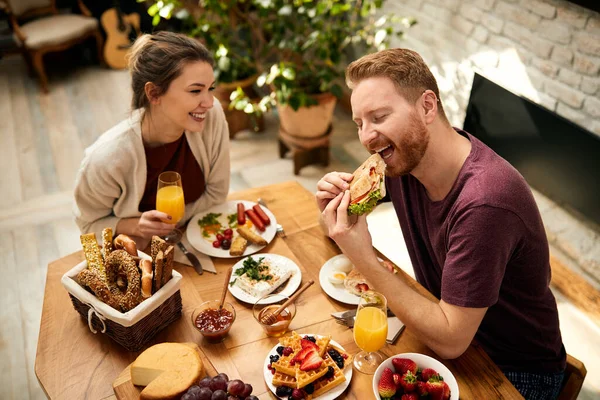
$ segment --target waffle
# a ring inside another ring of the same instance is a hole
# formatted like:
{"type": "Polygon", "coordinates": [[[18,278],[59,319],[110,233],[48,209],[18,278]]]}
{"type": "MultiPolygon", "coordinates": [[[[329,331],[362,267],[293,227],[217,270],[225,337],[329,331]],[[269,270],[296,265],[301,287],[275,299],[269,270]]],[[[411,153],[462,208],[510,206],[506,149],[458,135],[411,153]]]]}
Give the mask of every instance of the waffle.
{"type": "Polygon", "coordinates": [[[331,339],[331,336],[325,336],[316,339],[316,344],[319,348],[318,352],[319,356],[323,358],[328,346],[331,339]]]}
{"type": "Polygon", "coordinates": [[[280,356],[279,360],[271,364],[276,371],[289,376],[293,378],[296,374],[297,365],[291,365],[290,362],[301,349],[300,340],[302,337],[295,332],[292,332],[292,335],[285,337],[280,338],[280,344],[285,347],[290,347],[294,350],[290,355],[286,356],[280,356]]]}
{"type": "Polygon", "coordinates": [[[295,377],[285,374],[279,373],[281,372],[276,372],[273,376],[272,380],[272,384],[277,387],[280,386],[285,386],[289,387],[293,389],[297,388],[297,382],[295,377]]]}
{"type": "Polygon", "coordinates": [[[345,376],[342,370],[339,369],[334,361],[327,354],[324,360],[323,365],[326,371],[330,365],[334,370],[334,377],[326,379],[325,378],[317,380],[314,384],[314,392],[312,393],[312,397],[317,397],[342,383],[346,380],[345,376]]]}

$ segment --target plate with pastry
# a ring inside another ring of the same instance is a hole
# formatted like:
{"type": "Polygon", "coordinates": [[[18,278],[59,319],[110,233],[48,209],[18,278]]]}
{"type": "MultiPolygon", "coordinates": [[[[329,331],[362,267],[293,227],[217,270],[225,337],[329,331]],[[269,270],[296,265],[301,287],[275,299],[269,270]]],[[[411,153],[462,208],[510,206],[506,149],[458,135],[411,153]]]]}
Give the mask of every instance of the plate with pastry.
{"type": "Polygon", "coordinates": [[[240,200],[238,201],[229,201],[212,207],[207,210],[192,217],[186,231],[187,239],[194,248],[203,253],[210,256],[224,258],[231,258],[245,256],[255,253],[263,248],[275,238],[277,222],[275,216],[266,208],[256,203],[249,201],[240,200]]]}
{"type": "Polygon", "coordinates": [[[275,293],[289,297],[298,289],[302,279],[302,274],[300,269],[296,263],[288,258],[277,254],[267,254],[265,253],[249,256],[237,262],[233,267],[229,285],[228,284],[229,292],[240,301],[251,304],[267,304],[277,301],[277,298],[267,299],[260,300],[266,295],[275,293]]]}
{"type": "Polygon", "coordinates": [[[301,335],[293,331],[290,335],[279,338],[279,343],[271,349],[264,362],[264,377],[268,387],[274,394],[281,398],[310,398],[314,400],[332,400],[338,398],[346,389],[349,385],[352,377],[352,356],[345,351],[343,347],[328,336],[305,334],[301,335]]]}
{"type": "MultiPolygon", "coordinates": [[[[334,299],[340,302],[351,305],[358,305],[362,292],[367,291],[372,288],[363,275],[355,269],[352,263],[344,254],[340,254],[329,259],[320,269],[319,278],[320,285],[327,294],[334,299]]],[[[384,260],[377,258],[383,264],[384,260]]]]}

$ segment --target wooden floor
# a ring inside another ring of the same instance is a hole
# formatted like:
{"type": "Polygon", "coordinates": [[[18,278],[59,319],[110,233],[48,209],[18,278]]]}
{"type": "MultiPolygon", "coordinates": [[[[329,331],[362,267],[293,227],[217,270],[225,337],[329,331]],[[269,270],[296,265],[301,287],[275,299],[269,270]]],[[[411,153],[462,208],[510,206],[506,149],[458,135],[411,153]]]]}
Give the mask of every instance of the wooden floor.
{"type": "MultiPolygon", "coordinates": [[[[0,399],[45,399],[34,373],[34,365],[46,270],[48,262],[79,250],[79,232],[72,219],[72,196],[73,184],[84,150],[103,132],[129,115],[130,81],[127,72],[110,70],[87,63],[74,65],[60,62],[49,67],[50,94],[42,95],[35,82],[28,74],[23,60],[18,55],[0,59],[0,169],[1,173],[0,210],[0,267],[4,274],[0,284],[0,399]]],[[[232,172],[231,191],[294,179],[314,192],[317,180],[326,172],[332,170],[352,171],[367,154],[356,138],[355,127],[347,114],[336,116],[332,138],[331,163],[328,168],[306,167],[299,176],[294,176],[291,159],[279,159],[276,138],[277,120],[267,120],[268,130],[262,134],[242,133],[231,143],[232,172]]],[[[584,296],[558,297],[561,320],[569,323],[562,327],[568,352],[575,349],[585,356],[574,354],[586,363],[589,378],[594,379],[593,386],[585,387],[580,399],[596,398],[600,373],[600,357],[596,357],[600,334],[597,327],[587,325],[576,306],[583,308],[594,293],[588,286],[574,285],[586,291],[584,296]],[[585,329],[582,337],[580,323],[585,329]],[[591,366],[595,360],[598,367],[591,366]]],[[[569,291],[569,281],[577,282],[576,277],[567,272],[555,273],[553,283],[562,290],[569,291]]],[[[599,302],[594,302],[594,309],[600,314],[599,302]]]]}

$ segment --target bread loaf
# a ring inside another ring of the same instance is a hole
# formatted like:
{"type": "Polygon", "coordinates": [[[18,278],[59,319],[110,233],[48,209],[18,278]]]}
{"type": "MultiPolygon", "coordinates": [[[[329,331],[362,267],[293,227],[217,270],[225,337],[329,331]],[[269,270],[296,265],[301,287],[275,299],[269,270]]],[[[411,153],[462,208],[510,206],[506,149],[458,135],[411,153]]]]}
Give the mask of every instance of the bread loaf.
{"type": "Polygon", "coordinates": [[[158,251],[158,252],[154,260],[154,264],[153,293],[156,293],[162,286],[162,277],[164,265],[164,256],[163,251],[158,251]]]}
{"type": "Polygon", "coordinates": [[[147,259],[140,259],[140,268],[142,272],[141,281],[141,294],[144,299],[148,298],[152,295],[153,277],[152,261],[147,259]]]}
{"type": "Polygon", "coordinates": [[[137,246],[134,240],[128,236],[123,234],[120,234],[115,238],[114,243],[116,249],[122,249],[126,251],[133,257],[137,257],[137,246]]]}
{"type": "Polygon", "coordinates": [[[174,255],[174,246],[169,246],[164,253],[164,259],[162,275],[161,282],[161,286],[163,286],[171,279],[173,267],[174,255]]]}

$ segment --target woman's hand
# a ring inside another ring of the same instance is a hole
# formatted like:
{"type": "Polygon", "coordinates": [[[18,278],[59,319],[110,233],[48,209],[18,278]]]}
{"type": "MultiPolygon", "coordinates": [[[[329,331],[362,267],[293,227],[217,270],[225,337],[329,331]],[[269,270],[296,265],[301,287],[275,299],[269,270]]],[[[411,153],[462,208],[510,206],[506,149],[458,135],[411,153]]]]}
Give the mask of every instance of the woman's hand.
{"type": "Polygon", "coordinates": [[[329,203],[341,193],[348,189],[353,178],[353,175],[349,173],[337,172],[331,172],[327,174],[318,182],[317,187],[316,200],[320,211],[323,212],[329,203]]]}
{"type": "Polygon", "coordinates": [[[143,213],[138,220],[137,225],[137,236],[147,239],[151,239],[152,236],[164,236],[171,232],[176,226],[173,224],[164,223],[163,220],[169,220],[172,218],[168,214],[155,210],[151,210],[143,213]]]}

